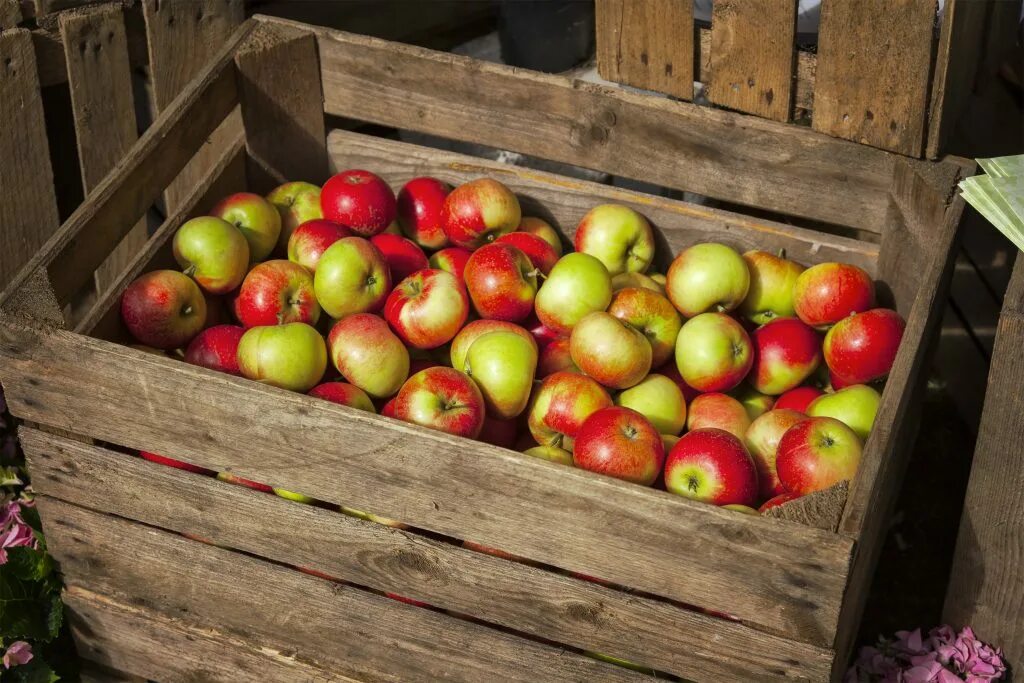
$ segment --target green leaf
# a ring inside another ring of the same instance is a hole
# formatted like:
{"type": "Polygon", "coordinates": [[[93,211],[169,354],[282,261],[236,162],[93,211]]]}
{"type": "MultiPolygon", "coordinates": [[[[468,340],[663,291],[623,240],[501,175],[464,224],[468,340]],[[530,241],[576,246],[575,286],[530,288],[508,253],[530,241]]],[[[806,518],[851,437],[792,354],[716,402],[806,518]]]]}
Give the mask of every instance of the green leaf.
{"type": "Polygon", "coordinates": [[[58,587],[57,592],[51,592],[48,613],[46,619],[46,624],[48,632],[49,640],[53,640],[59,635],[64,619],[64,607],[58,587]]]}
{"type": "Polygon", "coordinates": [[[37,538],[41,538],[41,521],[38,512],[34,506],[30,507],[22,506],[21,511],[22,517],[25,523],[29,526],[36,532],[37,538]]]}
{"type": "Polygon", "coordinates": [[[25,581],[42,581],[50,575],[53,569],[53,562],[49,555],[44,551],[26,547],[8,548],[8,563],[4,565],[5,571],[10,572],[16,577],[25,581]]]}
{"type": "Polygon", "coordinates": [[[61,679],[46,662],[37,654],[28,664],[15,667],[9,671],[13,681],[20,683],[54,683],[61,679]]]}
{"type": "Polygon", "coordinates": [[[21,638],[39,640],[47,640],[50,636],[47,620],[50,604],[49,590],[43,582],[22,580],[7,570],[9,563],[0,567],[0,636],[7,640],[15,640],[21,638]]]}

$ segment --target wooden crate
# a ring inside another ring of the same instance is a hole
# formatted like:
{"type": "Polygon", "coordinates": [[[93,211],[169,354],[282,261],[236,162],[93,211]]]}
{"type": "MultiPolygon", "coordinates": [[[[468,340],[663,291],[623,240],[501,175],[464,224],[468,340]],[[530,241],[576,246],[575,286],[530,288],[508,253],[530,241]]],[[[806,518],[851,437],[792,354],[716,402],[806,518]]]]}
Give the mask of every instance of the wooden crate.
{"type": "Polygon", "coordinates": [[[67,581],[66,598],[81,656],[103,666],[159,680],[325,680],[594,681],[642,680],[646,675],[587,656],[594,651],[695,681],[839,680],[916,427],[912,416],[947,288],[962,203],[951,189],[970,164],[957,158],[923,163],[788,125],[261,16],[244,24],[0,296],[0,373],[13,414],[31,423],[21,433],[49,542],[67,581]],[[635,206],[659,229],[662,261],[696,241],[718,240],[740,248],[782,249],[799,262],[844,261],[863,266],[881,281],[880,296],[907,317],[906,331],[855,480],[779,508],[778,517],[752,517],[217,373],[124,346],[117,295],[139,272],[169,263],[169,238],[180,224],[231,190],[264,191],[285,178],[322,182],[335,168],[370,167],[396,186],[415,175],[432,174],[453,183],[491,174],[518,192],[527,213],[541,213],[570,234],[584,211],[607,200],[635,206]],[[701,193],[786,217],[775,220],[730,212],[345,131],[325,132],[325,113],[505,149],[701,193]],[[77,328],[68,330],[60,311],[194,154],[204,148],[216,161],[77,328]],[[139,448],[404,522],[410,529],[392,528],[150,463],[129,454],[139,448]],[[232,142],[211,149],[204,141],[238,108],[244,125],[232,142]],[[465,539],[530,560],[514,561],[461,547],[465,539]],[[799,226],[808,221],[825,222],[857,239],[799,226]],[[387,598],[387,592],[429,604],[426,608],[387,598]]]}
{"type": "Polygon", "coordinates": [[[867,0],[822,2],[817,48],[797,45],[797,0],[714,0],[710,28],[695,27],[692,2],[673,0],[596,0],[598,70],[606,79],[692,101],[695,80],[706,85],[709,101],[719,106],[779,121],[809,118],[814,130],[910,156],[938,158],[971,92],[991,9],[1001,3],[984,0],[948,0],[937,28],[937,0],[867,0]]]}

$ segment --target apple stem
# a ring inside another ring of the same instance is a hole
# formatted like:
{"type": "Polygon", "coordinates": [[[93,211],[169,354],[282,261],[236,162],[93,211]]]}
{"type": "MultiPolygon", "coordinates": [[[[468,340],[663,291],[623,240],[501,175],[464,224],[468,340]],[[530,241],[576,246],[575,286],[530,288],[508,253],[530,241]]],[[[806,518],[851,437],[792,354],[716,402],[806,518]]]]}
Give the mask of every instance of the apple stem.
{"type": "Polygon", "coordinates": [[[193,277],[196,271],[196,267],[195,264],[191,264],[182,272],[189,277],[193,277]]]}
{"type": "Polygon", "coordinates": [[[777,254],[779,258],[784,259],[786,258],[786,251],[784,247],[783,247],[778,250],[777,254]]]}

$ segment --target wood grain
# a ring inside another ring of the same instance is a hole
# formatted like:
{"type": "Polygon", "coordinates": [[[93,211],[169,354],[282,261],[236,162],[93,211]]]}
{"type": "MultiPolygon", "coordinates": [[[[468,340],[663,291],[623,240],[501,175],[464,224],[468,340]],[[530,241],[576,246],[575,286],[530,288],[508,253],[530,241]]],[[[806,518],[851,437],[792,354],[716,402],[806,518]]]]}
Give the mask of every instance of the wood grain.
{"type": "Polygon", "coordinates": [[[512,553],[694,605],[732,614],[748,623],[823,646],[834,631],[852,545],[850,539],[792,523],[744,516],[589,472],[562,467],[530,457],[244,380],[96,339],[9,324],[0,326],[0,373],[12,413],[20,417],[132,448],[154,451],[204,466],[406,522],[413,526],[507,550],[512,553]],[[666,544],[665,539],[684,539],[700,537],[701,553],[694,553],[687,543],[666,544]]]}
{"type": "Polygon", "coordinates": [[[41,507],[41,515],[70,588],[82,588],[155,611],[195,627],[209,627],[250,640],[295,659],[360,680],[377,681],[443,680],[532,682],[540,680],[566,682],[644,680],[642,674],[443,613],[406,604],[346,584],[330,581],[154,528],[88,510],[50,498],[41,507]],[[253,601],[258,599],[259,611],[253,610],[253,601]]]}
{"type": "Polygon", "coordinates": [[[718,105],[783,122],[790,118],[793,89],[796,46],[796,0],[715,0],[712,11],[711,47],[710,62],[714,76],[709,85],[709,100],[718,105]]]}
{"type": "Polygon", "coordinates": [[[335,129],[327,138],[332,172],[353,168],[372,168],[397,190],[410,178],[429,174],[456,185],[484,175],[498,178],[519,195],[526,215],[539,214],[559,227],[570,242],[581,218],[595,205],[611,202],[629,205],[648,218],[664,238],[657,266],[664,269],[675,254],[696,242],[712,240],[724,242],[741,251],[752,249],[785,250],[788,257],[807,264],[833,260],[856,264],[874,273],[879,252],[877,244],[831,235],[764,219],[749,218],[741,214],[693,204],[468,156],[335,129]]]}
{"type": "Polygon", "coordinates": [[[16,27],[22,20],[22,14],[19,0],[0,0],[0,31],[10,28],[16,27]]]}
{"type": "Polygon", "coordinates": [[[0,231],[3,247],[0,251],[0,290],[5,290],[18,272],[58,228],[59,223],[50,156],[31,34],[23,28],[0,32],[0,103],[0,176],[0,231]]]}
{"type": "Polygon", "coordinates": [[[858,2],[822,2],[812,125],[814,130],[910,156],[921,156],[927,105],[933,29],[937,7],[936,0],[862,0],[858,2]]]}
{"type": "MultiPolygon", "coordinates": [[[[138,139],[126,34],[122,8],[116,5],[108,5],[76,12],[66,12],[58,16],[69,79],[69,85],[83,187],[87,195],[95,188],[138,139]]],[[[96,292],[102,292],[147,240],[146,222],[144,217],[133,227],[95,272],[96,292]]]]}
{"type": "Polygon", "coordinates": [[[665,93],[686,100],[693,100],[694,62],[694,24],[692,3],[673,0],[645,0],[641,3],[630,0],[597,0],[595,10],[597,57],[598,71],[603,78],[635,87],[665,93]]]}
{"type": "Polygon", "coordinates": [[[307,505],[300,505],[207,477],[156,465],[137,458],[25,428],[18,433],[30,463],[35,491],[72,503],[175,531],[197,535],[217,545],[234,548],[280,562],[306,567],[379,590],[395,593],[584,650],[601,652],[688,678],[707,676],[723,680],[819,680],[827,675],[831,659],[829,651],[765,634],[732,622],[547,571],[307,505]],[[716,643],[713,653],[703,647],[709,637],[716,643]],[[274,519],[274,524],[254,524],[253,520],[274,519]]]}

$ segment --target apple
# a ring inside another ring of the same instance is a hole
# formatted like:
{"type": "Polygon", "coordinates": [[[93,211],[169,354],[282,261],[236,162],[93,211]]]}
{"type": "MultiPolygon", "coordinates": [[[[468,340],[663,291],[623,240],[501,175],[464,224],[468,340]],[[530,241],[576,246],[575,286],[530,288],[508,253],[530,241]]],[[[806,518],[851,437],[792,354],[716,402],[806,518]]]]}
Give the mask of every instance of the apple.
{"type": "Polygon", "coordinates": [[[526,328],[536,340],[540,349],[544,348],[549,344],[559,339],[568,338],[567,334],[553,330],[540,322],[536,315],[534,315],[519,323],[522,327],[526,328]]]}
{"type": "Polygon", "coordinates": [[[514,450],[518,434],[519,420],[515,419],[501,419],[485,415],[484,423],[481,432],[477,438],[483,442],[507,449],[514,450]]]}
{"type": "MultiPolygon", "coordinates": [[[[677,443],[680,437],[675,435],[666,434],[662,433],[661,435],[666,455],[670,452],[671,448],[677,443]]],[[[663,481],[660,483],[662,484],[661,488],[663,488],[663,481]]]]}
{"type": "Polygon", "coordinates": [[[677,385],[669,378],[652,373],[636,385],[621,392],[615,398],[616,405],[632,409],[645,416],[654,426],[660,434],[677,435],[686,424],[687,412],[685,400],[677,385]]]}
{"type": "Polygon", "coordinates": [[[210,476],[214,475],[214,471],[188,463],[182,461],[176,460],[154,453],[146,451],[140,451],[139,456],[145,460],[166,466],[191,472],[210,476]]]}
{"type": "Polygon", "coordinates": [[[403,234],[400,226],[396,218],[379,234],[392,234],[402,236],[403,234]]]}
{"type": "Polygon", "coordinates": [[[467,263],[472,253],[470,250],[460,247],[449,247],[432,254],[428,260],[429,267],[435,269],[443,270],[452,274],[460,281],[464,281],[464,271],[467,263]]]}
{"type": "Polygon", "coordinates": [[[686,383],[683,379],[676,364],[674,358],[651,371],[662,375],[670,379],[675,383],[682,393],[687,403],[689,403],[701,393],[686,383]]]}
{"type": "Polygon", "coordinates": [[[271,488],[271,491],[276,495],[287,500],[304,504],[311,505],[317,503],[317,500],[306,495],[278,488],[271,488]]]}
{"type": "Polygon", "coordinates": [[[592,208],[578,224],[574,238],[574,245],[577,252],[586,253],[596,257],[604,264],[612,276],[627,272],[644,272],[649,268],[655,253],[655,244],[653,232],[646,218],[627,206],[616,204],[605,204],[592,208]]]}
{"type": "Polygon", "coordinates": [[[507,332],[519,335],[527,342],[534,342],[532,335],[520,326],[509,322],[492,320],[477,320],[469,323],[461,329],[451,343],[449,351],[450,366],[460,370],[465,368],[467,354],[473,342],[480,337],[491,332],[507,332]]]}
{"type": "Polygon", "coordinates": [[[672,304],[665,296],[646,288],[626,288],[615,293],[607,309],[608,313],[637,329],[648,339],[652,350],[652,365],[656,367],[662,365],[673,355],[677,337],[682,325],[682,320],[672,304]]]}
{"type": "Polygon", "coordinates": [[[684,317],[691,318],[708,311],[727,312],[736,309],[747,295],[750,283],[750,274],[745,261],[735,250],[725,245],[716,243],[702,243],[690,247],[679,254],[672,262],[667,274],[667,291],[669,298],[684,317]]]}
{"type": "Polygon", "coordinates": [[[764,251],[753,250],[742,254],[750,275],[750,284],[748,292],[738,308],[739,314],[757,324],[764,324],[776,318],[795,316],[794,295],[796,281],[804,270],[802,266],[790,260],[764,251]]]}
{"type": "Polygon", "coordinates": [[[776,462],[779,479],[787,491],[801,495],[825,489],[841,481],[852,479],[860,462],[862,447],[860,440],[850,428],[838,420],[828,417],[810,417],[797,423],[785,432],[778,444],[776,462]]]}
{"type": "Polygon", "coordinates": [[[239,229],[249,244],[250,262],[261,262],[269,256],[278,242],[280,236],[282,219],[278,209],[264,198],[252,193],[240,192],[231,195],[222,200],[211,210],[210,215],[224,220],[239,229]]]}
{"type": "Polygon", "coordinates": [[[534,269],[547,276],[561,255],[545,240],[540,236],[522,232],[512,232],[496,238],[495,243],[500,244],[508,244],[518,249],[528,257],[534,269]]]}
{"type": "Polygon", "coordinates": [[[786,492],[779,479],[776,467],[778,445],[782,437],[791,427],[808,418],[803,414],[794,410],[776,409],[768,412],[754,420],[747,429],[743,439],[749,453],[753,459],[758,471],[759,495],[762,501],[786,492]]]}
{"type": "Polygon", "coordinates": [[[726,509],[745,514],[755,515],[759,514],[758,510],[752,507],[746,505],[734,504],[722,506],[724,510],[726,509]]]}
{"type": "Polygon", "coordinates": [[[757,391],[744,381],[729,394],[742,404],[751,420],[755,419],[773,408],[775,401],[775,397],[763,394],[757,391]]]}
{"type": "Polygon", "coordinates": [[[323,218],[320,198],[321,188],[308,182],[296,181],[285,183],[276,188],[267,195],[266,200],[276,207],[281,217],[281,229],[278,242],[281,251],[287,250],[291,236],[297,227],[306,222],[323,218]]]}
{"type": "Polygon", "coordinates": [[[839,420],[852,429],[862,441],[866,440],[872,428],[881,400],[881,395],[872,387],[860,383],[840,389],[833,394],[824,394],[813,400],[804,412],[810,417],[829,417],[839,420]]]}
{"type": "Polygon", "coordinates": [[[364,391],[355,385],[343,382],[333,381],[316,385],[307,394],[311,396],[372,413],[377,413],[370,398],[364,391]]]}
{"type": "Polygon", "coordinates": [[[573,454],[561,448],[554,446],[534,446],[523,451],[523,453],[528,455],[564,465],[570,466],[574,466],[573,454]]]}
{"type": "Polygon", "coordinates": [[[158,270],[141,275],[127,287],[121,298],[121,317],[130,334],[139,342],[147,346],[164,350],[174,349],[185,345],[204,328],[207,312],[206,302],[198,285],[192,279],[180,272],[171,270],[158,270]]]}
{"type": "Polygon", "coordinates": [[[723,430],[711,428],[692,430],[682,436],[668,455],[665,464],[665,482],[667,491],[692,499],[720,506],[733,504],[752,506],[756,505],[758,490],[757,472],[753,461],[739,438],[723,430]]]}
{"type": "Polygon", "coordinates": [[[301,322],[315,325],[320,316],[320,307],[314,289],[314,278],[304,266],[285,260],[272,260],[255,265],[245,277],[234,305],[236,317],[247,328],[295,322],[301,322]]]}
{"type": "Polygon", "coordinates": [[[403,529],[409,529],[408,525],[402,522],[389,518],[383,517],[370,513],[343,506],[339,506],[340,512],[346,515],[392,528],[403,529]]]}
{"type": "Polygon", "coordinates": [[[680,330],[676,340],[675,353],[676,363],[683,380],[692,387],[703,392],[718,392],[732,390],[746,377],[754,361],[754,356],[750,337],[740,324],[732,318],[722,313],[702,313],[686,321],[680,330]]]}
{"type": "Polygon", "coordinates": [[[416,243],[399,235],[384,233],[373,236],[369,241],[379,249],[389,267],[391,283],[398,283],[417,271],[427,269],[429,266],[427,257],[416,243]]]}
{"type": "Polygon", "coordinates": [[[862,384],[886,378],[896,357],[905,327],[904,319],[894,310],[878,308],[853,315],[836,323],[826,334],[823,349],[825,361],[832,374],[841,379],[843,385],[862,384]]]}
{"type": "Polygon", "coordinates": [[[408,350],[383,319],[374,314],[354,314],[335,323],[327,337],[332,361],[337,370],[347,381],[361,389],[374,398],[385,398],[393,395],[398,391],[409,376],[410,362],[408,350]]]}
{"type": "Polygon", "coordinates": [[[612,286],[613,292],[632,287],[637,287],[650,290],[662,295],[665,294],[664,286],[645,274],[634,272],[628,272],[615,275],[612,279],[612,286]]]}
{"type": "Polygon", "coordinates": [[[493,243],[477,249],[466,264],[464,275],[467,288],[475,310],[482,318],[511,321],[522,321],[531,314],[537,290],[537,271],[524,253],[512,245],[493,243]]]}
{"type": "Polygon", "coordinates": [[[449,243],[443,227],[443,209],[445,200],[452,188],[446,183],[433,177],[418,177],[410,180],[402,187],[397,196],[397,220],[403,234],[421,247],[432,250],[441,249],[449,243]]]}
{"type": "Polygon", "coordinates": [[[506,186],[491,178],[481,178],[459,185],[445,199],[442,211],[442,220],[445,233],[452,244],[472,250],[493,241],[499,236],[513,231],[518,227],[521,217],[521,209],[517,198],[506,186]]]}
{"type": "Polygon", "coordinates": [[[188,221],[178,229],[173,238],[172,247],[174,258],[187,275],[193,278],[204,291],[213,294],[224,294],[237,288],[244,278],[249,266],[249,245],[239,229],[222,219],[209,216],[202,216],[188,221]]]}
{"type": "Polygon", "coordinates": [[[805,270],[797,279],[794,290],[794,307],[796,314],[804,323],[817,328],[825,328],[854,313],[866,311],[874,305],[875,297],[874,284],[869,274],[857,266],[838,263],[822,263],[805,270]]]}
{"type": "Polygon", "coordinates": [[[539,445],[557,446],[569,451],[573,450],[573,442],[583,422],[594,412],[613,405],[612,399],[604,388],[594,380],[584,375],[567,372],[559,372],[545,378],[535,391],[528,409],[528,427],[531,434],[539,445]]]}
{"type": "Polygon", "coordinates": [[[772,508],[790,502],[801,497],[797,494],[787,492],[775,496],[764,503],[758,508],[758,513],[762,514],[772,508]]]}
{"type": "Polygon", "coordinates": [[[452,368],[436,367],[421,371],[407,380],[398,393],[395,403],[395,417],[401,420],[458,436],[477,438],[483,426],[485,414],[484,400],[476,383],[464,373],[452,368]]]}
{"type": "Polygon", "coordinates": [[[540,353],[536,375],[539,380],[557,372],[565,371],[578,373],[582,372],[573,361],[571,355],[569,338],[564,337],[555,340],[546,346],[540,353]]]}
{"type": "Polygon", "coordinates": [[[401,281],[388,296],[384,311],[385,318],[398,336],[409,346],[422,349],[430,349],[438,347],[453,339],[465,322],[469,313],[469,302],[464,286],[451,274],[441,270],[425,269],[417,272],[401,281]]]}
{"type": "Polygon", "coordinates": [[[290,237],[287,246],[288,260],[303,266],[311,272],[315,272],[318,264],[324,252],[332,245],[341,239],[352,236],[352,232],[343,225],[324,219],[314,219],[301,224],[295,228],[290,237]]]}
{"type": "Polygon", "coordinates": [[[776,409],[786,409],[795,410],[805,414],[808,407],[811,402],[818,397],[824,395],[824,392],[817,388],[812,386],[802,386],[790,390],[779,396],[773,407],[776,409]]]}
{"type": "Polygon", "coordinates": [[[665,274],[653,272],[650,272],[646,275],[657,284],[661,286],[664,290],[667,286],[667,278],[665,274]]]}
{"type": "Polygon", "coordinates": [[[754,330],[751,336],[754,352],[754,361],[749,374],[749,383],[759,392],[770,395],[779,395],[798,386],[814,373],[821,361],[821,342],[817,332],[796,318],[790,317],[773,319],[754,330]]]}
{"type": "Polygon", "coordinates": [[[535,235],[545,240],[555,251],[557,256],[561,257],[563,250],[562,242],[559,234],[551,224],[541,218],[523,216],[515,232],[520,232],[535,235]]]}
{"type": "Polygon", "coordinates": [[[244,377],[284,389],[302,392],[308,391],[320,381],[324,374],[327,363],[327,352],[323,337],[310,325],[299,321],[280,325],[252,327],[245,332],[238,345],[238,362],[241,373],[244,377]]]}
{"type": "Polygon", "coordinates": [[[234,375],[241,375],[237,357],[238,346],[246,328],[234,325],[218,325],[206,329],[199,333],[190,343],[185,352],[185,361],[191,364],[234,375]]]}
{"type": "Polygon", "coordinates": [[[830,390],[835,391],[854,385],[856,382],[852,380],[848,380],[837,375],[828,368],[827,374],[828,378],[828,382],[827,386],[830,390]]]}
{"type": "Polygon", "coordinates": [[[464,366],[459,368],[474,380],[479,387],[485,403],[488,416],[504,420],[513,419],[523,412],[530,397],[538,356],[536,343],[531,337],[507,331],[495,331],[478,336],[467,349],[464,366]]]}
{"type": "Polygon", "coordinates": [[[369,171],[353,169],[337,173],[325,183],[321,191],[321,207],[324,218],[343,224],[357,234],[366,237],[370,237],[384,231],[395,218],[397,213],[395,196],[385,181],[369,171]]]}
{"type": "Polygon", "coordinates": [[[665,459],[664,447],[659,432],[650,421],[639,412],[625,407],[615,406],[599,410],[590,415],[580,426],[573,451],[573,460],[576,467],[647,486],[652,484],[660,472],[665,459]]]}
{"type": "Polygon", "coordinates": [[[608,388],[625,389],[639,383],[650,371],[652,359],[651,345],[643,333],[607,312],[596,311],[587,315],[573,329],[570,338],[570,354],[574,363],[586,374],[608,388]]]}
{"type": "Polygon", "coordinates": [[[245,487],[266,493],[273,493],[273,489],[269,485],[242,478],[228,472],[220,472],[215,476],[219,480],[228,483],[245,487]]]}
{"type": "Polygon", "coordinates": [[[332,318],[339,319],[351,314],[377,311],[382,307],[391,289],[391,282],[388,266],[381,252],[368,240],[353,236],[338,240],[323,252],[314,275],[314,291],[321,306],[332,318]]]}
{"type": "Polygon", "coordinates": [[[611,278],[605,266],[595,257],[580,253],[570,253],[560,258],[537,292],[535,303],[536,314],[541,323],[557,333],[569,334],[574,326],[585,316],[593,312],[606,310],[612,298],[611,278]]]}
{"type": "Polygon", "coordinates": [[[693,399],[689,407],[687,417],[687,429],[691,431],[698,429],[715,428],[728,432],[739,438],[743,439],[751,421],[746,409],[737,399],[724,393],[712,392],[699,395],[693,399]]]}
{"type": "Polygon", "coordinates": [[[380,410],[380,415],[391,418],[395,418],[394,410],[395,402],[395,398],[393,397],[385,403],[384,403],[380,410]]]}

